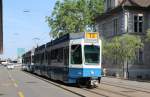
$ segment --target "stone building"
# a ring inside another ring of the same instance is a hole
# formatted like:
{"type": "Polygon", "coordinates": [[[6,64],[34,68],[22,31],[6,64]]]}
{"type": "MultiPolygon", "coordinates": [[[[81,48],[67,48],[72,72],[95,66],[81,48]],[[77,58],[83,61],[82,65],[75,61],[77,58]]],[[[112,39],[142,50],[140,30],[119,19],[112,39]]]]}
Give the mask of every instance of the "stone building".
{"type": "MultiPolygon", "coordinates": [[[[101,15],[96,17],[96,28],[98,32],[100,32],[102,37],[108,39],[114,37],[112,36],[121,35],[127,33],[137,34],[141,36],[143,41],[144,39],[147,31],[150,27],[150,0],[104,0],[104,13],[101,15]]],[[[103,67],[107,68],[108,72],[109,75],[113,75],[116,76],[118,70],[119,71],[125,71],[121,74],[126,74],[126,72],[129,72],[129,78],[138,78],[145,79],[150,78],[150,44],[148,43],[144,43],[144,47],[138,51],[136,61],[135,60],[134,64],[130,64],[127,66],[123,66],[123,70],[122,68],[117,68],[113,62],[111,62],[108,60],[103,59],[103,67]]]]}

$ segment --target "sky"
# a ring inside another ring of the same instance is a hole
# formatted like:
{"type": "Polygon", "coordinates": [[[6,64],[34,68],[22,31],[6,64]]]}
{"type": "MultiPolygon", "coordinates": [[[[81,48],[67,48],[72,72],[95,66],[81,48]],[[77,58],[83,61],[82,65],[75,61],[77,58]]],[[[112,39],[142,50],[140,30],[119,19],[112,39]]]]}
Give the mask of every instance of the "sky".
{"type": "Polygon", "coordinates": [[[49,37],[50,28],[49,28],[45,18],[46,16],[50,16],[51,14],[56,1],[57,0],[3,0],[3,20],[4,46],[4,52],[2,56],[1,54],[1,57],[6,58],[13,58],[17,57],[17,48],[25,48],[25,52],[29,50],[38,43],[38,45],[40,45],[46,43],[50,41],[50,35],[49,37]]]}

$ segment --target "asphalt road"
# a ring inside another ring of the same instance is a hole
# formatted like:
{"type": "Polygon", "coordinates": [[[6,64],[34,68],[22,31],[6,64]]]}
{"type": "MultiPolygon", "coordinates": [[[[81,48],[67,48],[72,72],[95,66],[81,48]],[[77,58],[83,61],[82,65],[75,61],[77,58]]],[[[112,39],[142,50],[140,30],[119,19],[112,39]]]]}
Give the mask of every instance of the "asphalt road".
{"type": "Polygon", "coordinates": [[[80,97],[70,92],[64,90],[56,86],[39,79],[19,70],[7,70],[6,68],[0,67],[0,97],[80,97]]]}
{"type": "Polygon", "coordinates": [[[59,83],[54,82],[48,79],[43,78],[36,75],[21,71],[22,70],[17,69],[9,70],[6,68],[2,66],[0,66],[0,97],[150,97],[150,83],[145,82],[141,82],[125,80],[113,78],[105,77],[102,78],[101,84],[96,88],[95,89],[79,88],[75,86],[69,86],[59,83]]]}

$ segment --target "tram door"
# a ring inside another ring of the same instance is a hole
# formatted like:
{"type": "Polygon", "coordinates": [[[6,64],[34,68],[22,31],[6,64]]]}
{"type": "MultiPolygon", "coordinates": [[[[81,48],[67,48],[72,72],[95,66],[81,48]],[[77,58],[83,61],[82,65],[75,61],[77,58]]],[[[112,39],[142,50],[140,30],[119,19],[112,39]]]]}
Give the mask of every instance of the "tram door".
{"type": "Polygon", "coordinates": [[[66,82],[67,80],[69,69],[69,47],[65,47],[63,52],[64,66],[64,73],[63,78],[66,82]]]}

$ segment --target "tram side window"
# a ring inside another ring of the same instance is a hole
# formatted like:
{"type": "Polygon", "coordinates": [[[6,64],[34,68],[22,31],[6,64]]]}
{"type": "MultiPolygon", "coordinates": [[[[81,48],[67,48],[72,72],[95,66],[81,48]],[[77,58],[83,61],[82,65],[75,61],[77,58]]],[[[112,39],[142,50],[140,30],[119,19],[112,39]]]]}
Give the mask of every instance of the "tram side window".
{"type": "Polygon", "coordinates": [[[48,63],[50,66],[51,62],[51,52],[49,50],[48,55],[48,63]]]}
{"type": "Polygon", "coordinates": [[[40,54],[37,54],[37,64],[41,63],[40,62],[40,54]]]}
{"type": "Polygon", "coordinates": [[[30,56],[32,57],[32,63],[34,63],[34,56],[30,56]]]}
{"type": "Polygon", "coordinates": [[[45,53],[45,62],[48,64],[50,64],[50,53],[51,52],[47,51],[45,53]]]}
{"type": "Polygon", "coordinates": [[[39,63],[42,64],[42,60],[41,57],[42,59],[42,54],[39,54],[39,63]]]}
{"type": "Polygon", "coordinates": [[[72,45],[71,48],[71,64],[82,64],[82,58],[81,45],[72,45]]]}
{"type": "Polygon", "coordinates": [[[47,53],[49,52],[45,51],[45,61],[47,64],[48,60],[48,54],[47,53]]]}
{"type": "Polygon", "coordinates": [[[69,64],[69,47],[65,47],[67,48],[64,48],[64,55],[63,53],[64,57],[64,65],[68,66],[69,64]]]}
{"type": "Polygon", "coordinates": [[[34,61],[35,65],[37,62],[37,55],[35,53],[34,58],[35,63],[34,61]]]}
{"type": "Polygon", "coordinates": [[[51,53],[52,56],[51,57],[52,60],[56,60],[57,58],[58,52],[57,48],[56,50],[52,50],[51,53]]]}
{"type": "Polygon", "coordinates": [[[59,48],[58,51],[57,60],[58,62],[62,62],[63,60],[63,48],[59,48]]]}
{"type": "Polygon", "coordinates": [[[40,58],[41,62],[39,63],[43,64],[44,62],[44,53],[42,53],[41,55],[40,53],[40,58]]]}
{"type": "Polygon", "coordinates": [[[51,59],[56,61],[57,62],[63,62],[63,48],[59,48],[59,49],[52,50],[51,53],[52,57],[51,55],[51,59]]]}

